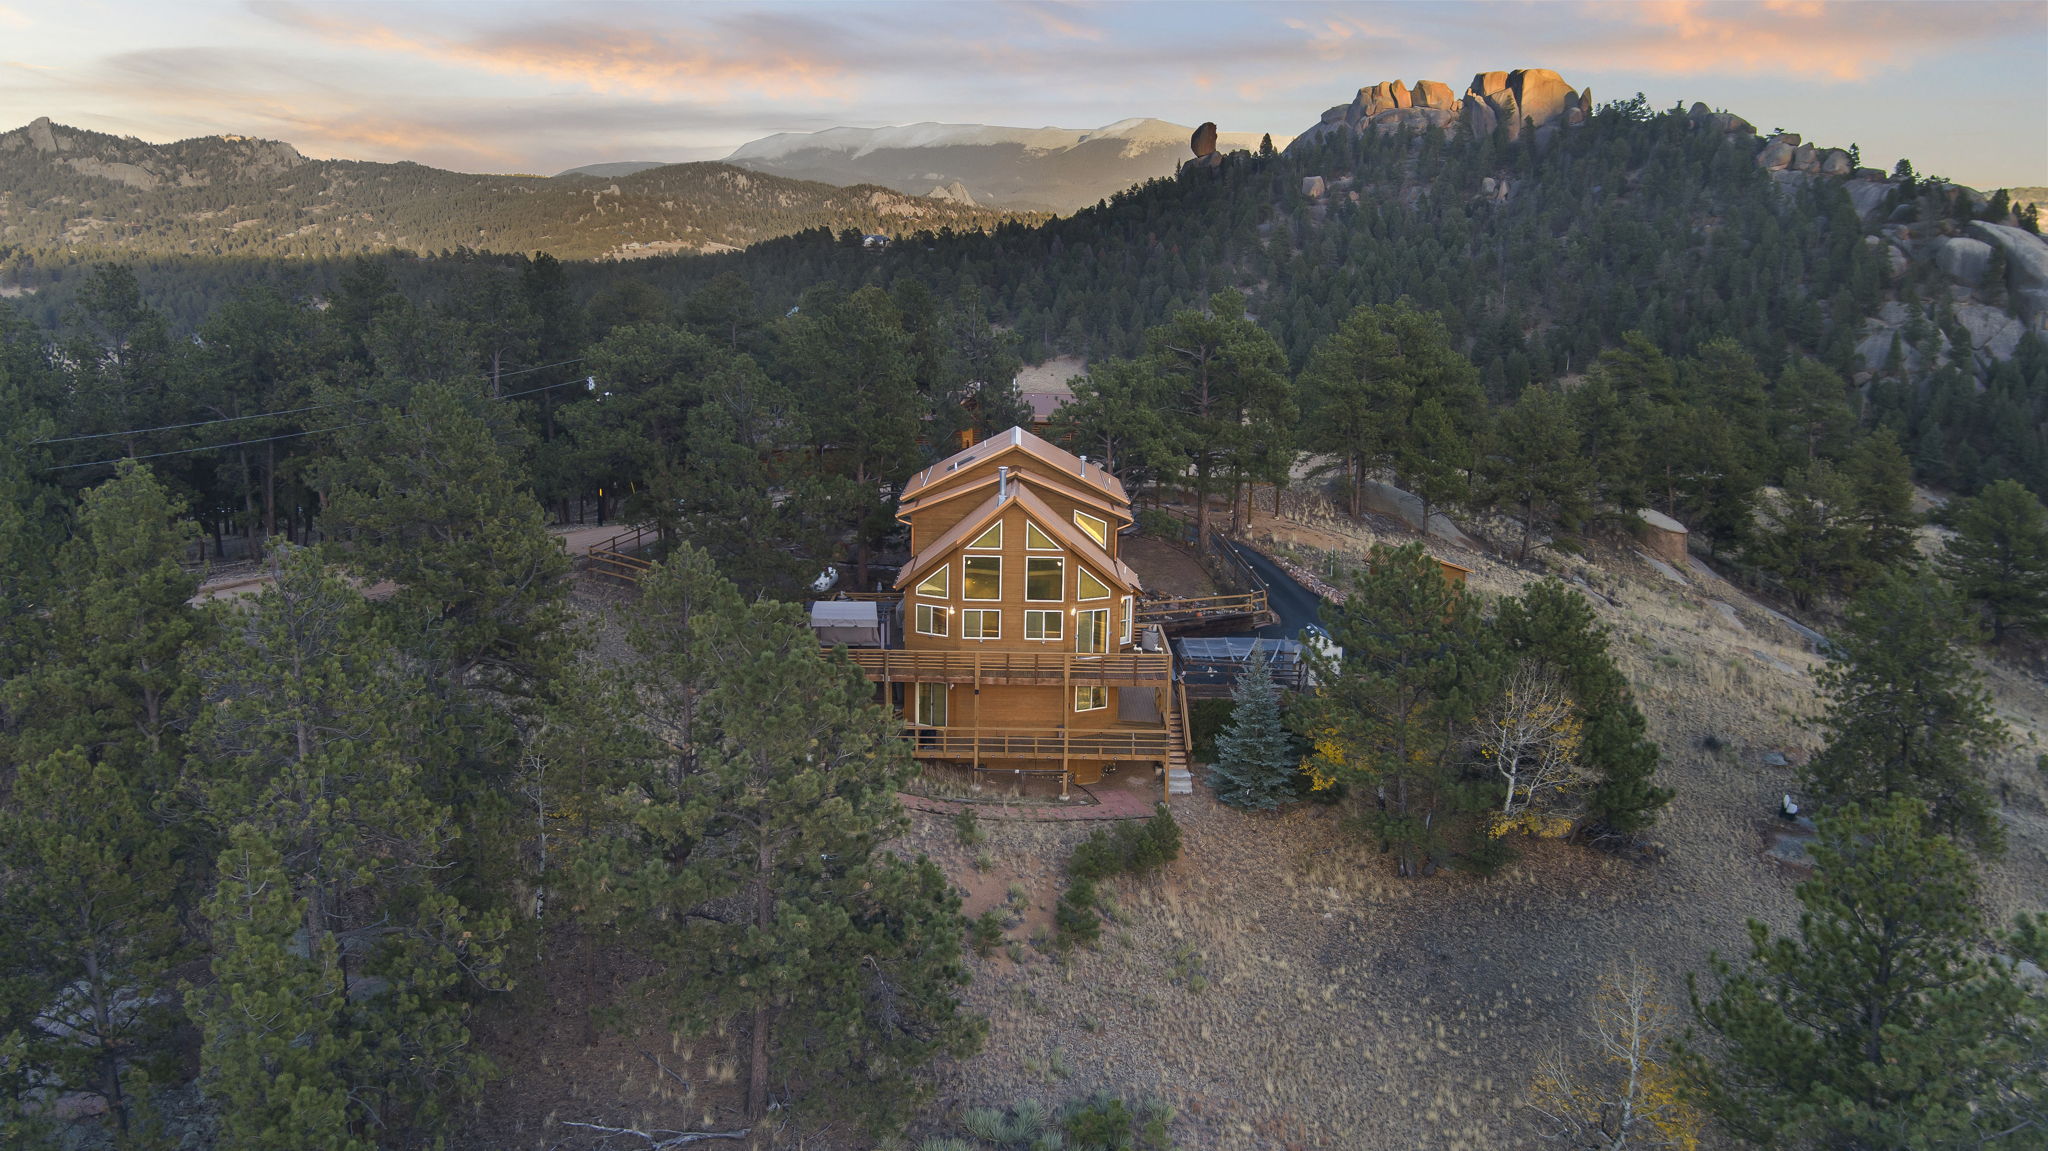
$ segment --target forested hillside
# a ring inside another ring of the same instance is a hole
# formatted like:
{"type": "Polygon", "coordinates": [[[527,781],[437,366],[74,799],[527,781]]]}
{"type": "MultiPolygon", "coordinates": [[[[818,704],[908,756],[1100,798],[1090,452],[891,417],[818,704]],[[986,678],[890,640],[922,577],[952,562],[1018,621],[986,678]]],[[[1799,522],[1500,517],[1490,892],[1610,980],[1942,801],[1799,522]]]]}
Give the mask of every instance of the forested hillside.
{"type": "Polygon", "coordinates": [[[843,188],[709,163],[670,165],[608,180],[576,175],[553,178],[455,173],[418,165],[309,160],[283,143],[228,137],[200,138],[162,147],[41,122],[0,135],[0,277],[34,279],[36,266],[113,258],[156,258],[169,255],[300,259],[392,250],[428,253],[465,249],[506,253],[548,251],[562,258],[628,257],[654,252],[692,253],[737,248],[811,227],[881,233],[986,227],[1015,215],[866,185],[843,188]]]}

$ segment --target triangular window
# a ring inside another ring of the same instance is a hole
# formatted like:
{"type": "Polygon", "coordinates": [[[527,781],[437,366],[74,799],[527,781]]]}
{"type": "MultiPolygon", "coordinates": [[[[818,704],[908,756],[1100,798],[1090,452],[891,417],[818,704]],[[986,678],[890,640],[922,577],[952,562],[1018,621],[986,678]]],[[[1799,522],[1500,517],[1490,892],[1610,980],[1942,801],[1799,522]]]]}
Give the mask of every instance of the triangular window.
{"type": "Polygon", "coordinates": [[[996,550],[1002,547],[1003,538],[1002,523],[999,521],[991,526],[967,546],[973,550],[996,550]]]}
{"type": "Polygon", "coordinates": [[[1084,601],[1108,598],[1111,594],[1111,588],[1083,567],[1078,571],[1078,591],[1077,598],[1084,601]]]}
{"type": "Polygon", "coordinates": [[[916,586],[916,594],[941,599],[948,597],[950,565],[939,567],[916,586]]]}
{"type": "Polygon", "coordinates": [[[1052,538],[1035,523],[1027,520],[1026,525],[1026,545],[1028,549],[1037,550],[1057,550],[1059,546],[1052,538]]]}

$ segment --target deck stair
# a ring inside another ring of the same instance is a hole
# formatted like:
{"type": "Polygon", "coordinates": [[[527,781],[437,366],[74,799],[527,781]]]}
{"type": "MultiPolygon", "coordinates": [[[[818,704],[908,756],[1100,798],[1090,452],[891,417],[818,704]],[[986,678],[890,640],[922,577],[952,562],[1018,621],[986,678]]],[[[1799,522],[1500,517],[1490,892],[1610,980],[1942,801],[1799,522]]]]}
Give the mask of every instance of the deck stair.
{"type": "Polygon", "coordinates": [[[1189,756],[1190,744],[1186,723],[1186,699],[1184,689],[1177,683],[1163,715],[1167,738],[1166,780],[1168,795],[1193,793],[1193,785],[1189,756]]]}

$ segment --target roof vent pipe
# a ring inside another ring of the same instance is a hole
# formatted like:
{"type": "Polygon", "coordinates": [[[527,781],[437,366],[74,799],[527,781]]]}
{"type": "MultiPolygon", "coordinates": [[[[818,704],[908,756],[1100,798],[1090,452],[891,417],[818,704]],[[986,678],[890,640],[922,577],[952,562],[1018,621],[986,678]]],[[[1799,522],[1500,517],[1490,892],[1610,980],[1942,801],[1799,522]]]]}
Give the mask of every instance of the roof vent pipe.
{"type": "Polygon", "coordinates": [[[1086,469],[1088,461],[1086,454],[1079,456],[1080,466],[1080,470],[1079,474],[1084,477],[1086,476],[1086,469]]]}
{"type": "Polygon", "coordinates": [[[1002,466],[998,468],[999,476],[998,503],[1003,502],[1007,499],[1009,477],[1009,466],[1002,466]]]}

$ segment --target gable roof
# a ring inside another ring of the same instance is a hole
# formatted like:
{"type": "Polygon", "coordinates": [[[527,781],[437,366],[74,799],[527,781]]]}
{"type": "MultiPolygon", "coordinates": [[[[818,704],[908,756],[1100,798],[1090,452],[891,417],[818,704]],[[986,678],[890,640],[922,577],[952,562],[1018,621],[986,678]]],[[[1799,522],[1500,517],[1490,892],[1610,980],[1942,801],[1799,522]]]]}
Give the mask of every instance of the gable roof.
{"type": "MultiPolygon", "coordinates": [[[[1012,482],[1029,482],[1068,497],[1083,505],[1101,511],[1104,516],[1126,523],[1134,522],[1129,505],[1093,485],[1083,485],[1079,478],[1053,474],[1047,469],[1014,469],[1011,474],[1012,482]],[[1071,477],[1074,483],[1062,482],[1071,477]]],[[[969,482],[935,491],[929,489],[917,496],[900,499],[896,519],[907,522],[910,515],[998,484],[999,472],[992,470],[969,482]]]]}
{"type": "Polygon", "coordinates": [[[905,501],[916,498],[920,492],[943,484],[970,466],[982,467],[1006,455],[1020,454],[1051,472],[1091,486],[1124,505],[1129,503],[1128,493],[1117,478],[1098,464],[1084,463],[1080,458],[1019,426],[1014,426],[1009,430],[960,451],[919,472],[906,483],[900,498],[905,501]]]}
{"type": "Polygon", "coordinates": [[[911,559],[900,571],[895,586],[899,588],[912,587],[938,563],[982,531],[1007,506],[1013,503],[1023,508],[1029,517],[1067,548],[1130,592],[1141,590],[1142,584],[1135,572],[1123,561],[1111,559],[1105,550],[1077,527],[1063,518],[1036,493],[1021,485],[1013,484],[1006,499],[1001,492],[994,493],[911,559]]]}

